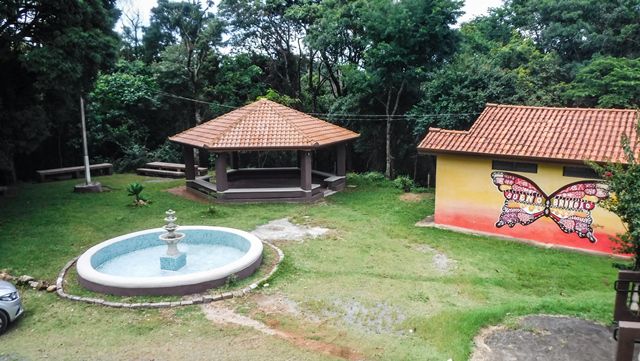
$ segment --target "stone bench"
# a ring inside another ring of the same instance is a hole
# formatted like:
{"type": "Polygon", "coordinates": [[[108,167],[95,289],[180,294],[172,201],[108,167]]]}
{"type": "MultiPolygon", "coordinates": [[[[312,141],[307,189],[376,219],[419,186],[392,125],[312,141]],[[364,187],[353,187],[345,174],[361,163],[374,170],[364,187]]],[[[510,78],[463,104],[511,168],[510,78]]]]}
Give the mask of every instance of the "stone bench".
{"type": "MultiPolygon", "coordinates": [[[[150,162],[146,163],[144,168],[149,169],[168,170],[166,171],[184,172],[186,168],[185,164],[178,163],[160,162],[150,162]]],[[[194,166],[197,170],[197,175],[203,176],[207,174],[209,170],[205,167],[194,166]]]]}
{"type": "Polygon", "coordinates": [[[137,169],[136,170],[137,174],[151,176],[167,177],[174,178],[181,178],[185,177],[185,173],[181,171],[175,171],[158,169],[144,168],[139,168],[137,169]]]}
{"type": "MultiPolygon", "coordinates": [[[[59,168],[40,170],[37,170],[36,173],[38,174],[40,182],[44,182],[50,180],[65,178],[80,178],[84,176],[85,168],[84,166],[75,166],[71,167],[59,168]]],[[[113,165],[110,163],[102,163],[90,165],[90,171],[93,176],[97,173],[103,175],[109,175],[113,174],[113,165]]]]}

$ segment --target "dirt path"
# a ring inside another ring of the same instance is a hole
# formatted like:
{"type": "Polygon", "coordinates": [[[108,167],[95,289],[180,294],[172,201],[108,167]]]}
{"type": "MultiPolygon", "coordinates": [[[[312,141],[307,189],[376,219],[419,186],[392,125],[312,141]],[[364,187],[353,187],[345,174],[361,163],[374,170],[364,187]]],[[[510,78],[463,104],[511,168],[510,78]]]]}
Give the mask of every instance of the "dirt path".
{"type": "Polygon", "coordinates": [[[237,313],[224,302],[217,302],[203,305],[202,308],[207,318],[217,324],[230,325],[234,325],[252,328],[267,335],[279,337],[288,341],[300,348],[310,351],[341,358],[350,361],[356,361],[365,360],[364,356],[358,352],[350,348],[326,342],[315,340],[308,338],[303,335],[278,329],[278,321],[270,322],[270,326],[246,316],[237,313]]]}

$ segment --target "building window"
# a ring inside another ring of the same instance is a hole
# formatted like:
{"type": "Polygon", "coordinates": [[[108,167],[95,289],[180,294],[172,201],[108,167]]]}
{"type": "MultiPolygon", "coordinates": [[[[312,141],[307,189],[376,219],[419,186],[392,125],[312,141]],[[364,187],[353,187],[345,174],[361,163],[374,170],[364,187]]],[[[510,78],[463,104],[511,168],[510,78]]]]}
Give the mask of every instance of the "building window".
{"type": "Polygon", "coordinates": [[[533,163],[528,163],[508,161],[496,160],[492,160],[492,170],[498,170],[513,171],[531,173],[537,173],[537,168],[538,168],[537,164],[533,163]]]}
{"type": "Polygon", "coordinates": [[[564,166],[563,169],[563,176],[570,177],[580,178],[595,179],[602,179],[596,172],[596,171],[591,168],[587,167],[573,166],[564,166]]]}

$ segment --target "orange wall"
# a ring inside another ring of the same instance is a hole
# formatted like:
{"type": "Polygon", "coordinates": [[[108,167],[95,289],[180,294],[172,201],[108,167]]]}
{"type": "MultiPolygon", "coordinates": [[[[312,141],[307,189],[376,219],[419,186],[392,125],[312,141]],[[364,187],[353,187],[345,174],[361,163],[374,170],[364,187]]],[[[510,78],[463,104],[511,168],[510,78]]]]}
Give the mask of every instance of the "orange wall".
{"type": "MultiPolygon", "coordinates": [[[[516,224],[512,229],[505,225],[500,229],[494,225],[499,219],[504,201],[504,196],[493,183],[491,176],[492,171],[492,158],[452,155],[438,155],[437,160],[437,170],[435,224],[448,225],[524,239],[608,253],[612,253],[612,243],[608,237],[624,231],[623,225],[619,218],[599,205],[591,212],[593,220],[592,226],[598,242],[594,243],[573,233],[565,234],[551,218],[543,217],[526,226],[516,224]]],[[[563,186],[583,179],[563,176],[563,164],[538,163],[538,173],[511,172],[528,178],[537,184],[546,194],[550,194],[563,186]]]]}

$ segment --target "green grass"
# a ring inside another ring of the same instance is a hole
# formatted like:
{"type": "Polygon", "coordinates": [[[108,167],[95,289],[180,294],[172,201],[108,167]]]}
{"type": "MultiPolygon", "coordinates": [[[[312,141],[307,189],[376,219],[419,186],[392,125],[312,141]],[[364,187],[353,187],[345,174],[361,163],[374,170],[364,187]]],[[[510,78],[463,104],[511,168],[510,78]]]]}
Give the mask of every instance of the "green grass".
{"type": "MultiPolygon", "coordinates": [[[[265,293],[283,295],[296,302],[303,311],[319,320],[313,322],[303,317],[279,316],[280,327],[320,340],[350,347],[375,360],[465,360],[471,352],[473,338],[480,328],[522,315],[535,313],[564,314],[610,323],[614,296],[611,286],[617,274],[609,258],[539,248],[492,238],[472,236],[436,229],[415,228],[413,223],[434,212],[431,196],[418,203],[399,201],[401,192],[385,182],[358,182],[357,176],[349,179],[358,186],[332,196],[325,202],[309,205],[277,204],[218,205],[214,214],[208,213],[208,206],[171,195],[163,190],[182,184],[180,180],[156,183],[144,182],[148,178],[129,175],[118,175],[98,179],[115,190],[100,194],[75,194],[71,192],[74,181],[20,186],[17,197],[0,199],[0,268],[8,268],[15,274],[27,274],[53,281],[62,266],[69,260],[100,241],[132,231],[160,226],[166,208],[177,210],[178,223],[229,226],[247,230],[273,219],[289,217],[298,222],[332,228],[332,235],[320,239],[280,244],[287,257],[265,293]],[[451,274],[442,274],[432,266],[431,254],[415,251],[422,244],[432,247],[458,263],[451,274]],[[146,196],[152,200],[152,205],[132,208],[124,187],[132,181],[143,182],[146,196]],[[370,330],[379,309],[389,309],[393,317],[386,330],[379,334],[370,330]],[[345,319],[346,305],[355,305],[363,311],[351,319],[345,319]]],[[[24,319],[0,339],[1,352],[40,358],[42,350],[52,349],[54,358],[85,359],[82,349],[95,349],[96,358],[111,353],[117,358],[180,358],[181,352],[196,348],[201,351],[217,350],[217,357],[223,359],[282,359],[325,360],[333,358],[303,350],[283,340],[259,334],[249,329],[222,327],[209,323],[197,307],[169,311],[147,310],[126,311],[73,303],[45,294],[25,290],[25,301],[28,311],[24,319]],[[159,353],[170,333],[181,344],[159,353]],[[245,355],[230,346],[232,341],[238,343],[245,355]]],[[[242,313],[251,312],[253,301],[249,298],[236,301],[242,313]]],[[[267,321],[275,315],[257,313],[252,316],[267,321]]]]}

